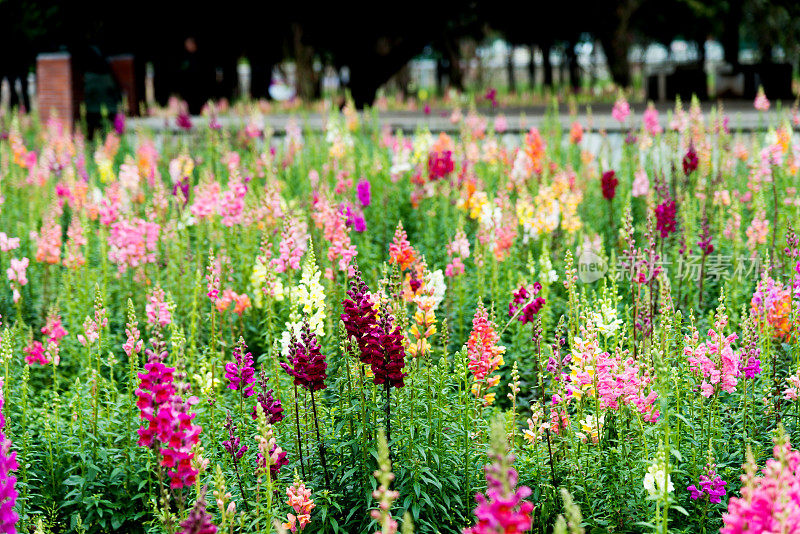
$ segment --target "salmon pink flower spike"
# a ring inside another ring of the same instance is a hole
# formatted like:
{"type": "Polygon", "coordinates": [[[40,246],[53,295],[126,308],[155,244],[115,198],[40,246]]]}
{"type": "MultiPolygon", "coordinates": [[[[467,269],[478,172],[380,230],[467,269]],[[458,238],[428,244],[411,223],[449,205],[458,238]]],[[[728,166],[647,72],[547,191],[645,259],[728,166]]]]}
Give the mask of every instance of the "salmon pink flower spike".
{"type": "Polygon", "coordinates": [[[406,270],[416,261],[415,252],[413,248],[408,240],[407,235],[400,220],[395,231],[394,237],[389,249],[390,257],[390,263],[398,264],[402,271],[406,270]]]}
{"type": "Polygon", "coordinates": [[[767,98],[762,86],[760,86],[756,97],[754,101],[754,108],[759,111],[762,112],[768,111],[770,108],[770,102],[767,98]]]}
{"type": "Polygon", "coordinates": [[[316,505],[311,498],[311,491],[301,480],[296,479],[293,485],[287,488],[286,493],[288,498],[287,503],[296,512],[287,514],[287,522],[283,523],[283,528],[288,529],[293,533],[297,532],[298,528],[301,532],[310,522],[310,515],[316,505]]]}

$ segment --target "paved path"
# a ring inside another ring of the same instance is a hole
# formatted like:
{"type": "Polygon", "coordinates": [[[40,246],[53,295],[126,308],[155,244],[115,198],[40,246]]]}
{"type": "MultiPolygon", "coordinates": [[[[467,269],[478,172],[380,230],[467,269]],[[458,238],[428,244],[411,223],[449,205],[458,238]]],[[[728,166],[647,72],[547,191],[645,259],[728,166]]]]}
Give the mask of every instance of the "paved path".
{"type": "MultiPolygon", "coordinates": [[[[781,118],[788,118],[793,102],[773,102],[770,110],[763,113],[756,111],[750,101],[726,101],[721,103],[726,114],[730,117],[729,127],[733,130],[750,131],[779,125],[781,118]]],[[[579,106],[577,117],[568,116],[566,105],[562,105],[558,119],[565,130],[569,129],[571,123],[577,119],[587,131],[627,132],[630,126],[641,127],[641,114],[647,107],[642,104],[634,104],[626,125],[621,125],[611,117],[611,104],[597,104],[592,106],[592,115],[587,114],[586,106],[579,106]]],[[[393,131],[399,129],[405,132],[413,132],[419,127],[427,126],[432,132],[457,132],[458,128],[449,121],[450,111],[434,110],[428,115],[418,111],[388,111],[376,113],[380,126],[389,125],[393,131]]],[[[526,131],[533,127],[540,127],[546,119],[545,107],[534,107],[483,108],[479,110],[484,116],[492,117],[501,114],[506,116],[509,131],[526,131]]],[[[287,124],[293,116],[303,127],[318,131],[324,130],[325,116],[319,113],[298,113],[289,114],[284,113],[264,115],[264,124],[279,134],[284,133],[287,124]]],[[[168,125],[162,117],[130,118],[130,125],[156,131],[178,131],[173,118],[168,125]]],[[[244,127],[248,118],[225,114],[217,120],[225,127],[244,127]]],[[[675,106],[662,104],[658,106],[662,126],[667,126],[668,114],[675,106]]],[[[195,128],[206,128],[209,119],[202,117],[191,117],[195,128]]],[[[708,102],[701,105],[706,116],[716,104],[708,102]]]]}

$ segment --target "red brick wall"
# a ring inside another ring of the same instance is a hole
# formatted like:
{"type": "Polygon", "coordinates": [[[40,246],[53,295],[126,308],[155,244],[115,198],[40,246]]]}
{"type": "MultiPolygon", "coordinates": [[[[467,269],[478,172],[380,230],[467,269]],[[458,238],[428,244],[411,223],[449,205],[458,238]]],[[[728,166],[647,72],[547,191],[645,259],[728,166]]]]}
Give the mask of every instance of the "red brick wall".
{"type": "Polygon", "coordinates": [[[110,57],[109,61],[113,75],[126,101],[128,115],[138,115],[138,99],[134,58],[132,55],[119,55],[110,57]]]}
{"type": "Polygon", "coordinates": [[[41,122],[46,121],[54,112],[62,120],[66,128],[71,130],[75,118],[76,104],[75,81],[71,63],[71,56],[67,53],[54,53],[52,54],[40,54],[37,58],[37,87],[38,109],[41,122]]]}

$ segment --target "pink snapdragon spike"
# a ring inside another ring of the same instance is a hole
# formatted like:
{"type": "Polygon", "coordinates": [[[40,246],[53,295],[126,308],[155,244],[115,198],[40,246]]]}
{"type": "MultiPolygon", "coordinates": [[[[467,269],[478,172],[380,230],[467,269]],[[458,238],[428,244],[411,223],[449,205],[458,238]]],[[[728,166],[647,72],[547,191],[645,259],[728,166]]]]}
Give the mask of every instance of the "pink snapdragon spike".
{"type": "Polygon", "coordinates": [[[646,196],[649,191],[650,185],[649,180],[647,175],[646,170],[639,168],[634,175],[634,180],[632,184],[632,197],[639,197],[646,196]]]}
{"type": "MultiPolygon", "coordinates": [[[[5,419],[2,412],[5,398],[0,393],[0,532],[7,534],[17,534],[16,524],[19,518],[14,509],[18,495],[15,485],[17,480],[13,474],[18,468],[16,457],[16,452],[11,450],[12,443],[5,435],[5,419]]],[[[0,391],[3,391],[4,381],[0,378],[0,391]]]]}
{"type": "Polygon", "coordinates": [[[0,232],[0,251],[4,252],[8,252],[15,249],[19,248],[20,244],[20,238],[16,237],[17,238],[7,236],[4,232],[0,232]]]}
{"type": "Polygon", "coordinates": [[[746,463],[743,467],[745,472],[741,477],[742,484],[741,497],[731,497],[728,503],[728,511],[722,515],[723,525],[720,534],[734,534],[778,532],[796,532],[800,521],[800,452],[791,448],[789,438],[781,429],[781,433],[775,440],[772,458],[768,459],[759,477],[752,453],[748,452],[746,463]]]}
{"type": "Polygon", "coordinates": [[[663,129],[660,124],[658,111],[651,101],[643,114],[643,119],[644,127],[648,134],[654,137],[663,132],[663,129]]]}
{"type": "Polygon", "coordinates": [[[308,230],[308,225],[305,220],[290,215],[281,234],[281,240],[279,244],[279,257],[271,259],[271,261],[276,273],[282,273],[290,270],[299,270],[301,259],[308,249],[308,244],[310,237],[308,230]]]}
{"type": "Polygon", "coordinates": [[[156,261],[156,251],[159,238],[160,228],[159,224],[138,218],[134,219],[117,221],[111,224],[108,240],[109,246],[108,259],[117,266],[120,274],[125,273],[129,267],[134,269],[156,261]]]}
{"type": "Polygon", "coordinates": [[[45,355],[45,350],[43,344],[39,341],[32,341],[29,345],[24,348],[25,360],[28,365],[38,364],[43,366],[49,364],[50,362],[45,355]]]}
{"type": "Polygon", "coordinates": [[[620,95],[616,101],[612,109],[612,117],[620,123],[624,123],[630,114],[630,106],[629,104],[623,95],[620,95]]]}
{"type": "Polygon", "coordinates": [[[247,192],[247,187],[238,174],[234,173],[229,181],[228,190],[224,192],[219,203],[219,212],[222,217],[221,221],[224,226],[229,227],[236,225],[242,224],[244,212],[245,204],[244,200],[247,192]]]}
{"type": "MultiPolygon", "coordinates": [[[[327,258],[336,268],[347,276],[351,276],[355,273],[352,263],[358,253],[356,246],[352,244],[345,217],[324,197],[319,196],[314,199],[312,207],[312,217],[317,227],[322,229],[324,240],[329,243],[327,258]]],[[[325,272],[325,277],[331,280],[335,277],[333,269],[329,268],[325,272]]]]}
{"type": "Polygon", "coordinates": [[[762,112],[768,111],[770,108],[770,102],[767,97],[764,91],[763,87],[759,87],[756,97],[754,101],[754,108],[759,111],[762,112]]]}
{"type": "Polygon", "coordinates": [[[175,369],[166,366],[163,362],[167,355],[166,351],[161,353],[148,349],[148,362],[145,366],[145,372],[137,374],[140,380],[139,388],[135,392],[141,419],[147,422],[146,426],[138,429],[140,446],[151,447],[159,451],[161,458],[160,465],[166,468],[170,481],[170,487],[174,489],[190,486],[195,483],[198,470],[193,467],[191,461],[194,457],[192,449],[199,441],[201,427],[192,423],[196,413],[189,413],[189,408],[198,401],[194,396],[184,400],[179,393],[179,389],[174,381],[175,369]]]}
{"type": "Polygon", "coordinates": [[[146,311],[148,324],[158,327],[163,328],[171,324],[172,320],[171,312],[174,306],[167,300],[165,292],[160,285],[157,285],[147,297],[146,311]]]}
{"type": "Polygon", "coordinates": [[[26,256],[21,259],[13,258],[10,261],[10,266],[7,270],[7,276],[9,280],[12,291],[13,302],[16,304],[21,297],[20,291],[21,287],[27,285],[28,281],[26,274],[27,268],[29,264],[29,260],[26,256]]]}
{"type": "Polygon", "coordinates": [[[708,330],[708,339],[700,343],[698,331],[693,329],[692,334],[684,336],[684,354],[687,358],[691,371],[701,379],[700,390],[703,397],[708,398],[721,391],[730,393],[735,392],[738,379],[741,375],[741,352],[733,350],[732,343],[738,339],[736,332],[724,337],[722,333],[729,322],[723,304],[718,309],[713,328],[708,330]]]}

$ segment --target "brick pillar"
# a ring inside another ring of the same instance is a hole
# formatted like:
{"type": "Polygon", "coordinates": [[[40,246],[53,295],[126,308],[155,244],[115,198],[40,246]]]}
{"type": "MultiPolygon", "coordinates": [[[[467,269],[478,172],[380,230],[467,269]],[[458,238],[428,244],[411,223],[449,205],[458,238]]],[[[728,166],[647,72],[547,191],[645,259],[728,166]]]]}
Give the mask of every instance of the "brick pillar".
{"type": "Polygon", "coordinates": [[[40,121],[45,122],[55,112],[67,129],[72,130],[76,113],[77,95],[75,91],[75,79],[70,53],[51,53],[37,55],[37,93],[40,121]]]}
{"type": "Polygon", "coordinates": [[[138,115],[138,97],[135,66],[133,55],[116,55],[108,58],[111,69],[115,79],[120,89],[123,94],[123,98],[127,105],[128,111],[128,115],[138,115]]]}

